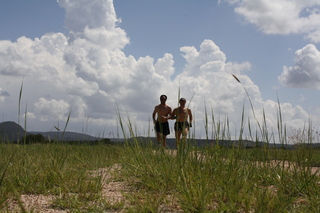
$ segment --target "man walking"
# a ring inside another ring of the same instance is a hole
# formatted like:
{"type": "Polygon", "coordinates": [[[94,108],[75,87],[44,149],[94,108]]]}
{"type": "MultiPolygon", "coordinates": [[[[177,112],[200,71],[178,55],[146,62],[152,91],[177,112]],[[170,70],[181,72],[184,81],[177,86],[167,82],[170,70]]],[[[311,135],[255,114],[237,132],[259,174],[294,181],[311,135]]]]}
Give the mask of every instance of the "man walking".
{"type": "Polygon", "coordinates": [[[155,127],[157,134],[157,140],[160,145],[161,143],[163,147],[166,147],[166,138],[170,133],[169,125],[168,120],[171,116],[172,112],[172,110],[170,106],[166,105],[167,96],[165,95],[161,95],[160,98],[160,104],[156,106],[155,107],[153,112],[152,115],[155,126],[155,127]],[[156,120],[156,116],[157,114],[157,118],[156,120]]]}
{"type": "Polygon", "coordinates": [[[190,126],[191,128],[192,126],[192,119],[193,119],[191,110],[185,106],[186,102],[186,100],[185,98],[181,98],[179,101],[180,106],[174,109],[172,113],[172,119],[176,119],[176,121],[174,126],[175,132],[176,142],[177,150],[179,147],[181,138],[181,134],[184,143],[186,142],[186,138],[188,134],[190,126]],[[188,121],[189,118],[189,123],[188,121]]]}

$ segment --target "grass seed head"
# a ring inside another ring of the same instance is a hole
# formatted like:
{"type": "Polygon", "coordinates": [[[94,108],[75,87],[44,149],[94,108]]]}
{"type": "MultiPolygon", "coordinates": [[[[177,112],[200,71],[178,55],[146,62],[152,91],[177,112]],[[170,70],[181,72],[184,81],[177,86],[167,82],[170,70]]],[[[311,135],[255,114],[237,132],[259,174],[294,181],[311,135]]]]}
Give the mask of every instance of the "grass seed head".
{"type": "Polygon", "coordinates": [[[240,83],[241,83],[239,79],[233,74],[231,75],[240,83]]]}

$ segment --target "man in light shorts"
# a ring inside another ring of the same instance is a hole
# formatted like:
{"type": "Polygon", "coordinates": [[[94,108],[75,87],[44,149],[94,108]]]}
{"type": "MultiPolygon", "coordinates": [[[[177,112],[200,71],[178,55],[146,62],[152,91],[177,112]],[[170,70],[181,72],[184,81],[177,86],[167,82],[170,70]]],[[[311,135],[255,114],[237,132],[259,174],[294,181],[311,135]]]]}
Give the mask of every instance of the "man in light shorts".
{"type": "Polygon", "coordinates": [[[176,121],[174,127],[175,131],[176,143],[177,148],[179,148],[181,137],[182,134],[183,142],[186,142],[186,138],[188,134],[190,126],[191,128],[192,126],[192,120],[193,118],[191,110],[185,106],[186,102],[186,100],[185,98],[181,98],[179,101],[180,106],[174,109],[172,113],[172,119],[176,119],[176,121]],[[189,123],[188,121],[189,118],[189,123]]]}

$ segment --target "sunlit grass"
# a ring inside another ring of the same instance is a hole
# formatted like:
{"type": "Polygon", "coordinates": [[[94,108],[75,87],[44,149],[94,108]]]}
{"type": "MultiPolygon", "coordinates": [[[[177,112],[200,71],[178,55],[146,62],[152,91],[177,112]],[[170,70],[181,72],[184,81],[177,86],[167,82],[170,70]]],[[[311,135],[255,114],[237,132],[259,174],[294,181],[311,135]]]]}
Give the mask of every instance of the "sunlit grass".
{"type": "MultiPolygon", "coordinates": [[[[189,146],[184,152],[178,153],[168,150],[138,149],[128,150],[127,158],[123,160],[124,173],[140,193],[146,196],[138,196],[148,205],[143,208],[148,207],[150,212],[155,212],[155,206],[159,208],[169,202],[172,206],[176,205],[185,212],[206,212],[210,211],[219,212],[223,211],[234,212],[242,211],[277,212],[297,212],[307,209],[320,210],[315,201],[319,202],[319,177],[317,173],[311,172],[311,168],[301,164],[299,155],[306,155],[305,150],[271,150],[263,148],[252,149],[228,148],[215,146],[204,149],[199,149],[189,146]],[[158,199],[151,199],[147,194],[156,194],[158,199]],[[303,204],[298,202],[304,200],[303,204]]],[[[141,210],[141,202],[135,207],[141,210]]],[[[320,154],[318,150],[314,150],[314,154],[320,154]]],[[[319,162],[319,157],[313,161],[319,162]]]]}
{"type": "Polygon", "coordinates": [[[320,166],[320,150],[301,147],[292,150],[278,149],[271,149],[264,147],[248,149],[232,147],[228,148],[214,145],[203,148],[198,148],[187,143],[185,149],[179,151],[154,147],[151,143],[147,144],[137,139],[128,139],[126,146],[99,145],[38,144],[30,145],[12,145],[4,144],[0,145],[0,209],[7,212],[8,198],[18,199],[21,194],[36,194],[51,195],[55,197],[52,203],[52,208],[63,209],[82,212],[114,210],[127,212],[175,212],[179,211],[188,212],[219,212],[223,211],[234,212],[242,211],[283,212],[319,212],[320,192],[320,181],[319,174],[311,170],[311,166],[320,166]],[[123,200],[112,204],[102,196],[103,186],[105,180],[102,174],[92,175],[94,171],[104,168],[108,168],[116,164],[121,165],[121,169],[116,173],[112,173],[114,180],[126,183],[131,189],[123,193],[123,200]]]}
{"type": "Polygon", "coordinates": [[[0,208],[4,208],[5,200],[13,196],[16,191],[19,194],[36,194],[53,195],[58,197],[70,197],[70,194],[75,194],[82,201],[93,201],[100,196],[102,188],[102,175],[92,176],[89,171],[95,170],[99,168],[106,168],[116,163],[119,159],[119,152],[117,148],[104,145],[98,145],[94,146],[84,145],[50,144],[25,145],[27,146],[2,144],[0,147],[0,208]]]}

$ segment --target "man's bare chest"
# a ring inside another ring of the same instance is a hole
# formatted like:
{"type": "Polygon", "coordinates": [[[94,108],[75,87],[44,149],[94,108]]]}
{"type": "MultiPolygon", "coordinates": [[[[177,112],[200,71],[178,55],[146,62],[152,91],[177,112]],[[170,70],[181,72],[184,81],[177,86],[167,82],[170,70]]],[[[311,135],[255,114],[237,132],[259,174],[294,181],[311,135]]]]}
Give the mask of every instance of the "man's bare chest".
{"type": "Polygon", "coordinates": [[[160,106],[162,105],[158,106],[158,113],[163,114],[161,113],[165,113],[169,111],[169,107],[167,106],[160,106]]]}
{"type": "Polygon", "coordinates": [[[176,114],[183,115],[184,115],[188,113],[188,109],[186,108],[182,108],[184,109],[179,108],[177,111],[178,113],[176,114]]]}

